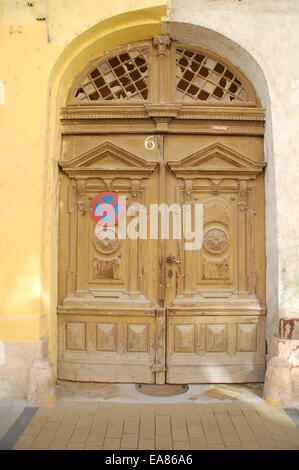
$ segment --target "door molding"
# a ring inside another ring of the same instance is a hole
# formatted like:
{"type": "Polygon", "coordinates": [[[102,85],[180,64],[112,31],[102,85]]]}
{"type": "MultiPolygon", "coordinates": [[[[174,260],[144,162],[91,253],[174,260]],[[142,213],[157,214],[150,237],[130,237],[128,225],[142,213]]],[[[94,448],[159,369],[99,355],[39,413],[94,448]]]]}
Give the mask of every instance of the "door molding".
{"type": "MultiPolygon", "coordinates": [[[[246,156],[225,145],[221,142],[216,142],[211,145],[189,156],[178,161],[168,161],[168,165],[178,178],[193,178],[211,175],[215,177],[229,178],[233,176],[244,177],[253,177],[262,172],[267,163],[263,162],[257,162],[246,156]]],[[[220,180],[217,187],[219,188],[222,180],[220,180]]]]}

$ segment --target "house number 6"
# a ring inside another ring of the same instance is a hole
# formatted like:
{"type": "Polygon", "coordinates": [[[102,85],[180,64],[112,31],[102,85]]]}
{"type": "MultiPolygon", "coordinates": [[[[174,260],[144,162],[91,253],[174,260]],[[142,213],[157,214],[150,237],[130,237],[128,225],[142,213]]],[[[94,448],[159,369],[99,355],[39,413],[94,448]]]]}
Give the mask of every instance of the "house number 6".
{"type": "Polygon", "coordinates": [[[154,136],[150,136],[145,139],[145,146],[146,150],[152,150],[156,147],[155,146],[154,136]]]}

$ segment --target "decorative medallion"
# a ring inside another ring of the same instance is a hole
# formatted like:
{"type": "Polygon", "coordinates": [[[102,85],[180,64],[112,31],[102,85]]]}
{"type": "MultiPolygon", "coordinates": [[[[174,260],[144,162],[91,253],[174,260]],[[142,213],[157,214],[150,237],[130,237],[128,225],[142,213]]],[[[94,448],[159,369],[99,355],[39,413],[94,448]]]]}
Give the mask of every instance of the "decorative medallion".
{"type": "Polygon", "coordinates": [[[114,252],[118,249],[120,243],[117,237],[115,230],[107,228],[106,227],[103,231],[103,226],[96,225],[95,230],[95,239],[94,243],[96,248],[100,253],[105,254],[110,254],[114,252]]]}
{"type": "Polygon", "coordinates": [[[218,254],[223,252],[226,248],[228,244],[228,238],[226,232],[223,230],[218,228],[214,228],[207,231],[204,237],[204,245],[206,249],[210,252],[214,254],[218,254]]]}

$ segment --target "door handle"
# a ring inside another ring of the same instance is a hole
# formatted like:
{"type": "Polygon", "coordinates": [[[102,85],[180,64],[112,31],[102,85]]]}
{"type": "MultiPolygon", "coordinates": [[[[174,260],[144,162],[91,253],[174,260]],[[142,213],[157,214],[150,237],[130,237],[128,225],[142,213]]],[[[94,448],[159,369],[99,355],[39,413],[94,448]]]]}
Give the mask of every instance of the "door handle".
{"type": "Polygon", "coordinates": [[[179,264],[181,262],[180,260],[175,258],[174,256],[170,255],[168,257],[167,255],[166,262],[170,264],[174,263],[174,262],[179,264]]]}

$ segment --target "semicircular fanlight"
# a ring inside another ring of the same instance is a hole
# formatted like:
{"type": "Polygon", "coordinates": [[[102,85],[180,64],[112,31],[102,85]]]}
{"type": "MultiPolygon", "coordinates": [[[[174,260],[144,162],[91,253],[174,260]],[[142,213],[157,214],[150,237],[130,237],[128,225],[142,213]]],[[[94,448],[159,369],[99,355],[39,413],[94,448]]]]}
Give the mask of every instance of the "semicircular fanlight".
{"type": "Polygon", "coordinates": [[[142,47],[131,51],[127,51],[114,56],[93,66],[92,70],[83,77],[75,93],[74,98],[75,103],[90,103],[105,100],[123,100],[142,101],[148,99],[148,48],[142,47]]]}
{"type": "Polygon", "coordinates": [[[249,95],[242,81],[227,66],[215,59],[199,52],[181,48],[176,48],[176,92],[177,100],[190,101],[198,100],[200,101],[228,103],[250,101],[249,95]]]}

